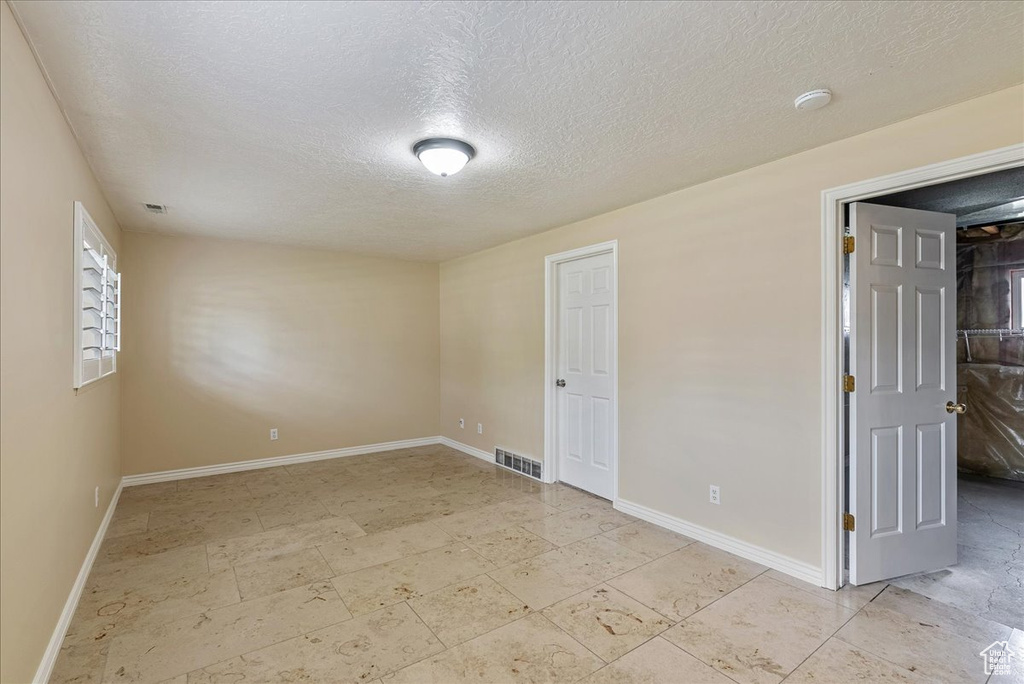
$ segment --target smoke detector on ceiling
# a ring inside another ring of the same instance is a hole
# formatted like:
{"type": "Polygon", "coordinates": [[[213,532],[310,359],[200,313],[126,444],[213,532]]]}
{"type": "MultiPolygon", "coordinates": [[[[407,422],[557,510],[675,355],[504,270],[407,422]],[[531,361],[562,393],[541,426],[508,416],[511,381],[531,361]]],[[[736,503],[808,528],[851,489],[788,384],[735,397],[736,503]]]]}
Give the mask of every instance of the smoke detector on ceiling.
{"type": "Polygon", "coordinates": [[[157,214],[167,214],[167,206],[165,205],[150,203],[144,203],[143,205],[146,211],[150,213],[157,214]]]}
{"type": "Polygon", "coordinates": [[[808,111],[819,109],[830,103],[832,96],[830,89],[817,89],[804,93],[795,99],[794,105],[797,110],[808,111]]]}

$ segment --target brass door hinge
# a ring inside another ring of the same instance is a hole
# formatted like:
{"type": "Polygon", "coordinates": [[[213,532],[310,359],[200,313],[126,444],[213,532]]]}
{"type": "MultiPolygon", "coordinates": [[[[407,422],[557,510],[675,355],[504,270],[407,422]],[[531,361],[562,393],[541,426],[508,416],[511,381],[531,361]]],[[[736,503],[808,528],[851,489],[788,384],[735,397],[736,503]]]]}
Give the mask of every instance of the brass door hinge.
{"type": "Polygon", "coordinates": [[[843,531],[855,531],[855,518],[852,514],[848,513],[843,513],[843,531]]]}
{"type": "Polygon", "coordinates": [[[852,375],[844,374],[843,379],[843,391],[847,393],[851,393],[855,392],[855,377],[852,375]]]}
{"type": "Polygon", "coordinates": [[[848,255],[854,253],[855,249],[855,236],[846,235],[843,239],[843,253],[848,255]]]}

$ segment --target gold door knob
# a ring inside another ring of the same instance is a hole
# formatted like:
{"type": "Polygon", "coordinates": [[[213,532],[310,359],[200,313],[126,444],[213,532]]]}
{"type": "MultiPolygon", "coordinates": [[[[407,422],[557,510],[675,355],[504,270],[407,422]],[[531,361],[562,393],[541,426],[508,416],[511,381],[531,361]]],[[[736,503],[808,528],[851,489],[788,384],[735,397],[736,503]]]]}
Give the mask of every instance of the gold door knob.
{"type": "Polygon", "coordinates": [[[966,413],[967,409],[966,405],[963,403],[955,403],[952,401],[948,401],[946,405],[946,409],[947,413],[951,413],[962,414],[966,413]]]}

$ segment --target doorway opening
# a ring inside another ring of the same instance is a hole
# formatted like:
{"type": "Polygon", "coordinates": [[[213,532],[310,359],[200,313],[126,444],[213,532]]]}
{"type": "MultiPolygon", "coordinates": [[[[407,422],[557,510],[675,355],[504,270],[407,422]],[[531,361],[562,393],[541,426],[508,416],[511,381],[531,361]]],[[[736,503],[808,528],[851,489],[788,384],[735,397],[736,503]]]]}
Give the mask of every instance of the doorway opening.
{"type": "Polygon", "coordinates": [[[617,241],[612,241],[548,256],[545,261],[545,466],[549,482],[560,481],[613,501],[618,499],[618,410],[617,241]]]}
{"type": "Polygon", "coordinates": [[[861,578],[880,579],[1016,628],[1024,622],[1014,589],[1024,578],[1012,553],[1019,548],[1024,497],[1024,277],[1024,145],[824,192],[827,241],[834,244],[834,281],[826,283],[826,373],[826,425],[824,585],[835,589],[861,571],[861,578]],[[953,528],[944,536],[945,552],[939,553],[930,537],[915,549],[914,535],[932,528],[934,534],[946,522],[953,528]],[[875,266],[910,266],[890,284],[875,266]],[[845,228],[855,231],[854,257],[842,255],[845,228]],[[928,269],[946,272],[934,282],[918,281],[928,269]],[[930,412],[925,419],[916,413],[915,401],[930,412]],[[856,520],[843,515],[858,509],[856,520]],[[945,502],[935,492],[951,493],[945,502]]]}

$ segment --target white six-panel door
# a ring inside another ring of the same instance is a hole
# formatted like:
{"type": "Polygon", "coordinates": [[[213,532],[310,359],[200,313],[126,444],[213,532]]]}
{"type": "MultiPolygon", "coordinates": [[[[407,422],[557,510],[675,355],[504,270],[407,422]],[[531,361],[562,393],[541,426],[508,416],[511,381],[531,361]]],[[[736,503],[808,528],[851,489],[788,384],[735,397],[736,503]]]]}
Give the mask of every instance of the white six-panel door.
{"type": "Polygon", "coordinates": [[[614,385],[615,324],[613,290],[613,255],[604,253],[557,264],[558,306],[556,339],[557,357],[556,441],[558,458],[557,474],[559,480],[608,499],[613,499],[615,434],[614,385]]]}
{"type": "Polygon", "coordinates": [[[956,414],[948,413],[946,403],[956,400],[955,332],[956,304],[955,217],[951,215],[860,203],[850,205],[850,228],[857,242],[850,263],[850,297],[851,301],[850,372],[856,380],[850,403],[850,474],[849,509],[855,521],[849,540],[850,581],[856,585],[949,566],[957,561],[956,462],[956,414]]]}

